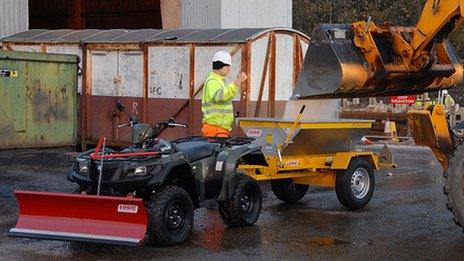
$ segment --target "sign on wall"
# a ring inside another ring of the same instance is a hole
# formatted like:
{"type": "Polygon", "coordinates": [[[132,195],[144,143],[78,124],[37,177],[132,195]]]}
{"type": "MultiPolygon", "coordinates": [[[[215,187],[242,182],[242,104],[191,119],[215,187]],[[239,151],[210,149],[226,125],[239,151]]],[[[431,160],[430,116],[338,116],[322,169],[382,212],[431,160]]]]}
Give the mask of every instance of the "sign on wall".
{"type": "Polygon", "coordinates": [[[393,104],[414,104],[416,100],[416,96],[414,95],[408,95],[406,96],[390,96],[389,99],[390,103],[393,104]]]}

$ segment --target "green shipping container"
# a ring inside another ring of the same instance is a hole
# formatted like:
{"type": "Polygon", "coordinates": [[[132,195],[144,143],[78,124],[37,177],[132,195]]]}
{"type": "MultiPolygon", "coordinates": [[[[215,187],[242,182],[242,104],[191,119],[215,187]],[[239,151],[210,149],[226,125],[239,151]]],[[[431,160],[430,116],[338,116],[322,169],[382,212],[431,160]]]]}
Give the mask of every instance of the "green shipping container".
{"type": "Polygon", "coordinates": [[[73,55],[62,55],[22,52],[0,51],[0,149],[11,148],[30,148],[64,146],[71,146],[76,144],[77,116],[76,110],[77,104],[77,85],[78,57],[73,55]]]}

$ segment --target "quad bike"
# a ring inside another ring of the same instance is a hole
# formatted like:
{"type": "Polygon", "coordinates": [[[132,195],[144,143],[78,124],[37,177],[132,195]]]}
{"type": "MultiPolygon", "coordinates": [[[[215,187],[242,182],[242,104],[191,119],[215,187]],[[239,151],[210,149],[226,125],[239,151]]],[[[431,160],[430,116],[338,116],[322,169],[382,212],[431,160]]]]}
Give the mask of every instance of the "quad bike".
{"type": "Polygon", "coordinates": [[[139,122],[137,118],[127,113],[119,101],[116,107],[129,116],[130,122],[119,127],[131,126],[133,145],[118,151],[106,147],[104,138],[100,139],[96,149],[85,152],[78,156],[72,168],[67,174],[67,179],[77,184],[78,188],[75,194],[15,191],[20,207],[20,214],[16,227],[11,229],[7,235],[12,236],[58,240],[96,242],[127,245],[137,245],[144,239],[149,243],[160,246],[176,245],[185,242],[193,231],[194,210],[205,200],[218,200],[221,219],[230,227],[242,227],[251,226],[258,220],[261,210],[262,197],[260,187],[254,179],[236,172],[236,168],[239,164],[267,165],[260,146],[251,143],[251,138],[214,138],[192,137],[169,141],[157,137],[166,128],[183,127],[187,125],[176,123],[173,118],[153,125],[139,122]]]}

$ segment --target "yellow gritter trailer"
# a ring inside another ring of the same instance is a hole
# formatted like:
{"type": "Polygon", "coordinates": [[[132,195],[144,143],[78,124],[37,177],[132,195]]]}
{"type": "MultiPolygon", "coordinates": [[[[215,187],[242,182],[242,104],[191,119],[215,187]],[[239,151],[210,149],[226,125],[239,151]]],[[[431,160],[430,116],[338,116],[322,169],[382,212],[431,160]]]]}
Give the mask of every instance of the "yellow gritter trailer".
{"type": "Polygon", "coordinates": [[[337,196],[341,204],[350,209],[358,209],[364,207],[371,199],[375,185],[374,171],[384,168],[390,168],[394,167],[390,150],[385,146],[379,154],[359,150],[355,146],[371,127],[372,121],[338,119],[308,120],[300,121],[298,116],[297,121],[293,120],[274,118],[239,118],[239,124],[247,137],[254,138],[254,142],[262,147],[268,166],[246,165],[240,165],[237,170],[259,181],[271,181],[272,190],[279,199],[289,203],[293,203],[301,199],[306,193],[309,186],[315,186],[335,188],[337,196]]]}

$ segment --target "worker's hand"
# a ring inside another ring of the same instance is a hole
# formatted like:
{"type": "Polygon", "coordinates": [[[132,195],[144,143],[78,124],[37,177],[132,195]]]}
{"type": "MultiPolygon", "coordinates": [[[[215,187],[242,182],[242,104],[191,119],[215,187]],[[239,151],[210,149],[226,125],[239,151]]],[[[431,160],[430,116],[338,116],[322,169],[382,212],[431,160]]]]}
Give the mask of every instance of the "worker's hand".
{"type": "Polygon", "coordinates": [[[235,81],[234,80],[234,84],[237,86],[240,86],[243,82],[247,80],[248,77],[246,73],[245,72],[241,72],[237,77],[235,81]]]}

